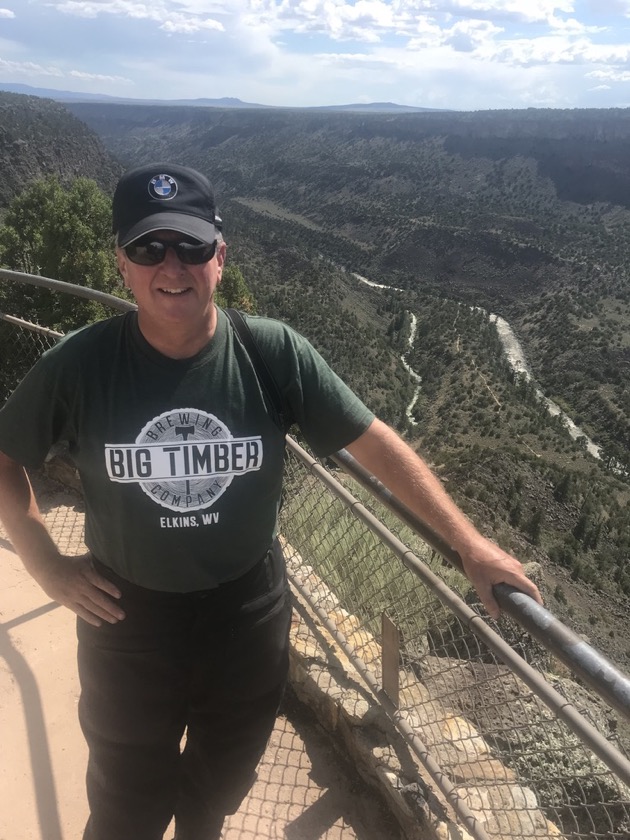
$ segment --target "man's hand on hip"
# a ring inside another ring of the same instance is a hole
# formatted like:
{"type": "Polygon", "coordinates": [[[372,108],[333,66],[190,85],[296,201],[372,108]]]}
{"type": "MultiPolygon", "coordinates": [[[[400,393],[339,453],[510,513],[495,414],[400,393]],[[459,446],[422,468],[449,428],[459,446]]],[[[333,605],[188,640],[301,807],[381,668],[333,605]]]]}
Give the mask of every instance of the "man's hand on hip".
{"type": "Polygon", "coordinates": [[[125,614],[116,601],[122,595],[115,585],[97,572],[92,561],[90,552],[83,555],[75,556],[58,555],[54,560],[49,560],[36,578],[38,583],[51,599],[75,612],[80,617],[94,626],[100,626],[103,621],[114,624],[125,618],[125,614]]]}

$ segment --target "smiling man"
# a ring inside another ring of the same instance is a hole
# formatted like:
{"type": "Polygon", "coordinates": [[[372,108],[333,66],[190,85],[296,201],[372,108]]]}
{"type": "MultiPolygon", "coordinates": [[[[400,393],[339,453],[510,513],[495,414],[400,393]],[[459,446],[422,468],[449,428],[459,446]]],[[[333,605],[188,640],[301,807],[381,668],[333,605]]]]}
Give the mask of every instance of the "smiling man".
{"type": "MultiPolygon", "coordinates": [[[[284,434],[267,403],[250,356],[214,299],[227,251],[217,226],[212,188],[203,175],[185,167],[157,163],[124,174],[114,195],[113,214],[119,270],[137,300],[138,311],[111,318],[68,335],[35,365],[0,412],[0,513],[17,553],[50,598],[72,609],[78,617],[81,724],[89,746],[87,785],[90,813],[83,840],[161,840],[174,814],[177,840],[217,840],[226,815],[236,811],[255,778],[255,769],[271,731],[287,675],[290,607],[284,563],[275,533],[283,473],[284,434]],[[81,476],[86,502],[86,556],[62,556],[44,526],[25,469],[40,466],[54,442],[65,440],[81,476]]],[[[493,616],[498,613],[491,586],[502,580],[541,600],[518,561],[484,538],[457,508],[423,460],[353,394],[302,336],[277,320],[249,317],[246,322],[275,378],[292,417],[315,452],[324,456],[344,447],[459,552],[467,574],[493,616]]]]}

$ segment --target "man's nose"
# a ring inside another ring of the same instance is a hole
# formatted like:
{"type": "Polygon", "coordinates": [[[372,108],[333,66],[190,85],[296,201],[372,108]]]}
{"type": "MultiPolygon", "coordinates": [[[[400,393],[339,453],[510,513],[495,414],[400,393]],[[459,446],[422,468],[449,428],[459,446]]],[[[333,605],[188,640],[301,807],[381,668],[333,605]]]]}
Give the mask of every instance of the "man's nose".
{"type": "Polygon", "coordinates": [[[185,265],[180,260],[176,253],[175,248],[169,245],[166,250],[165,256],[161,266],[164,271],[167,271],[179,273],[185,270],[185,265]]]}

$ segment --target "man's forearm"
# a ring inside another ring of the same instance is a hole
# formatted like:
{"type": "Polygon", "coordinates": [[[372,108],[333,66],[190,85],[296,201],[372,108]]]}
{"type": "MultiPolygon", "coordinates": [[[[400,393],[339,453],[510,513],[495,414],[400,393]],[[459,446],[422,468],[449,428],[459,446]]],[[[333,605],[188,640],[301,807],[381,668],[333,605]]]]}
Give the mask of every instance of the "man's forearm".
{"type": "Polygon", "coordinates": [[[95,570],[90,554],[69,557],[61,554],[47,529],[40,512],[28,476],[22,466],[0,453],[0,515],[15,550],[21,558],[26,569],[50,598],[74,611],[78,616],[94,626],[99,626],[103,620],[113,624],[125,618],[125,613],[116,602],[121,596],[119,589],[110,581],[95,570]]]}
{"type": "Polygon", "coordinates": [[[22,560],[27,570],[37,580],[50,559],[59,556],[58,550],[43,520],[25,469],[20,465],[0,452],[0,517],[16,552],[22,560]]]}
{"type": "Polygon", "coordinates": [[[379,479],[392,493],[444,539],[452,547],[458,551],[463,549],[478,535],[478,531],[447,493],[439,480],[424,461],[390,428],[376,419],[366,433],[347,447],[348,451],[369,471],[379,479]]]}
{"type": "Polygon", "coordinates": [[[460,556],[466,575],[473,584],[486,608],[493,617],[498,617],[500,611],[491,588],[498,583],[507,583],[525,592],[542,604],[542,598],[535,584],[527,578],[520,562],[481,534],[444,490],[441,483],[428,466],[395,432],[379,420],[375,420],[366,432],[347,447],[348,451],[419,517],[446,541],[460,556]]]}

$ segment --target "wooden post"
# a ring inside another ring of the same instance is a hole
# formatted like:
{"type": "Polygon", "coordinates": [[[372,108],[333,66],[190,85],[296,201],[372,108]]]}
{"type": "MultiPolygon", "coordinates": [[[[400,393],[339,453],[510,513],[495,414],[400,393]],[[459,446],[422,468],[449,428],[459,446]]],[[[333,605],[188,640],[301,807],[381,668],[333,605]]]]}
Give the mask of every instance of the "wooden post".
{"type": "Polygon", "coordinates": [[[400,636],[398,627],[392,622],[385,612],[382,612],[382,662],[383,690],[398,709],[399,703],[399,684],[400,636]]]}

